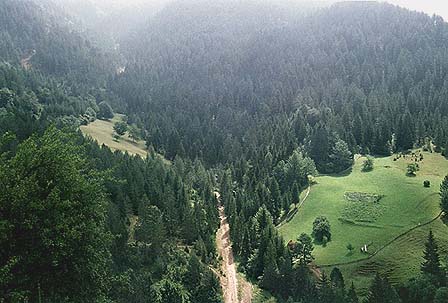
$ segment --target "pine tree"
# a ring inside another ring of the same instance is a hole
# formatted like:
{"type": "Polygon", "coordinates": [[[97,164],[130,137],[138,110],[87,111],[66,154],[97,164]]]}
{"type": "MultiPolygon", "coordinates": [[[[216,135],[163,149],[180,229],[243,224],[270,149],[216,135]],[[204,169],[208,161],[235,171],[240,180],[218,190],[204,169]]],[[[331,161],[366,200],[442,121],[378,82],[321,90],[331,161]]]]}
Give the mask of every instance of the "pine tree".
{"type": "Polygon", "coordinates": [[[440,200],[441,198],[440,204],[441,210],[446,214],[448,214],[448,175],[446,175],[440,186],[440,200]]]}
{"type": "Polygon", "coordinates": [[[332,288],[331,283],[328,277],[325,272],[322,272],[321,276],[319,280],[319,296],[320,302],[325,303],[334,303],[335,297],[335,295],[332,288]]]}
{"type": "Polygon", "coordinates": [[[331,283],[334,288],[344,289],[345,287],[344,279],[342,274],[340,270],[336,267],[331,271],[330,276],[331,283]]]}
{"type": "Polygon", "coordinates": [[[353,282],[352,282],[350,287],[347,293],[346,298],[346,303],[359,303],[359,300],[354,286],[353,282]]]}
{"type": "Polygon", "coordinates": [[[310,236],[304,233],[302,233],[298,238],[294,253],[295,258],[297,258],[301,264],[307,264],[311,262],[314,258],[312,255],[312,253],[314,249],[312,242],[312,240],[310,236]]]}
{"type": "Polygon", "coordinates": [[[444,273],[440,263],[440,259],[438,251],[438,246],[433,234],[432,230],[430,230],[427,241],[425,244],[424,257],[423,255],[424,261],[421,266],[421,271],[432,279],[434,279],[434,282],[440,283],[444,283],[444,273]]]}
{"type": "Polygon", "coordinates": [[[400,299],[396,292],[390,284],[387,279],[383,279],[378,273],[374,279],[370,288],[365,303],[399,303],[400,299]]]}

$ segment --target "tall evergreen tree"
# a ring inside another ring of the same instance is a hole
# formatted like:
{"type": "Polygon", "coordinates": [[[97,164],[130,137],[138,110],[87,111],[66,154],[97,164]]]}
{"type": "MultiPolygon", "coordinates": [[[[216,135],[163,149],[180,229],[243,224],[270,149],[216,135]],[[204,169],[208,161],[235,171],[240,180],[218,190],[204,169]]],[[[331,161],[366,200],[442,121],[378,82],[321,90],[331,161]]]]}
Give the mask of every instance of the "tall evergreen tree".
{"type": "Polygon", "coordinates": [[[441,210],[445,213],[443,214],[448,214],[448,174],[443,180],[440,186],[440,200],[441,198],[440,204],[441,210]]]}
{"type": "Polygon", "coordinates": [[[437,243],[434,237],[432,230],[430,230],[428,236],[427,242],[425,244],[425,248],[423,257],[424,261],[421,266],[421,270],[424,274],[429,276],[431,280],[432,279],[439,284],[443,284],[445,281],[445,275],[444,271],[441,266],[437,243]]]}

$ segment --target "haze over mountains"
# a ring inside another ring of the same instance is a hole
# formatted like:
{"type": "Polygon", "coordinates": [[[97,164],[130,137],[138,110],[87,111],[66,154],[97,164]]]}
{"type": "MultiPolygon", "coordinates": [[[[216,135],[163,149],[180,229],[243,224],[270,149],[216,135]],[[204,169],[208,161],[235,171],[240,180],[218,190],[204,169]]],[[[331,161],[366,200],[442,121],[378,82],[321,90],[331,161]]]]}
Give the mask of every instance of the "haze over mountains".
{"type": "Polygon", "coordinates": [[[448,24],[442,19],[389,4],[370,1],[349,1],[327,5],[322,2],[231,0],[142,1],[4,0],[0,1],[0,302],[94,303],[176,303],[295,302],[310,303],[447,302],[446,258],[448,250],[448,229],[442,216],[448,211],[448,178],[444,179],[448,149],[448,24]],[[103,146],[81,133],[80,128],[102,137],[103,146]],[[125,148],[112,148],[106,144],[137,147],[141,158],[125,148]]]}

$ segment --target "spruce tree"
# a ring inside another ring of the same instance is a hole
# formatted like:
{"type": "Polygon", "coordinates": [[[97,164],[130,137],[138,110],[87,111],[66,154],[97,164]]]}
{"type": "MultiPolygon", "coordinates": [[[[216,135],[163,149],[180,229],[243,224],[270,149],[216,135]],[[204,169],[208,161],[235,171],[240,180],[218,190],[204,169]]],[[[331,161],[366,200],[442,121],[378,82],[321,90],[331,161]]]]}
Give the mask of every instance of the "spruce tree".
{"type": "Polygon", "coordinates": [[[314,249],[312,242],[312,240],[310,236],[304,233],[303,233],[298,237],[296,246],[294,252],[294,256],[299,260],[300,264],[307,264],[311,262],[314,258],[312,255],[312,253],[314,249]]]}
{"type": "Polygon", "coordinates": [[[446,215],[448,212],[448,175],[446,175],[440,186],[440,200],[441,198],[440,205],[441,209],[446,215]]]}
{"type": "Polygon", "coordinates": [[[359,303],[359,300],[354,286],[353,282],[352,282],[350,287],[347,293],[346,298],[346,303],[359,303]]]}
{"type": "Polygon", "coordinates": [[[365,303],[399,303],[400,299],[396,292],[390,284],[387,279],[383,279],[378,273],[374,279],[370,288],[365,303]]]}
{"type": "Polygon", "coordinates": [[[421,266],[421,271],[432,279],[437,283],[444,283],[444,273],[440,263],[440,259],[438,251],[438,246],[433,234],[432,230],[430,230],[427,241],[425,244],[424,257],[423,255],[424,261],[421,266]]]}
{"type": "Polygon", "coordinates": [[[319,298],[321,303],[334,303],[335,299],[335,295],[333,290],[331,286],[331,282],[325,272],[322,272],[322,274],[319,281],[319,298]]]}

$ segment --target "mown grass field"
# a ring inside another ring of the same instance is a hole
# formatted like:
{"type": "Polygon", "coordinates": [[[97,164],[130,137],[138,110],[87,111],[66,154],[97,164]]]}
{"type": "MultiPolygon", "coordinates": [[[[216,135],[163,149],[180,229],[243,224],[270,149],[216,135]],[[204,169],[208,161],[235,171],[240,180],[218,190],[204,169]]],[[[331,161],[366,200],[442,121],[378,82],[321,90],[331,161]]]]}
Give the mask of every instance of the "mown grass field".
{"type": "MultiPolygon", "coordinates": [[[[326,246],[315,244],[315,263],[328,273],[333,268],[322,266],[359,260],[369,257],[360,251],[361,246],[370,244],[369,253],[376,251],[399,235],[418,225],[431,220],[440,213],[438,192],[440,183],[448,171],[448,161],[439,154],[425,152],[423,161],[419,162],[420,170],[415,178],[406,176],[406,167],[411,161],[410,156],[393,162],[394,156],[375,159],[374,170],[370,172],[361,172],[361,166],[365,158],[358,158],[351,172],[338,176],[320,176],[316,178],[317,184],[312,186],[311,191],[305,203],[292,220],[279,228],[286,241],[295,240],[300,233],[305,232],[311,234],[313,220],[320,215],[326,216],[331,224],[332,240],[326,246]],[[352,201],[347,197],[347,193],[363,193],[370,197],[382,196],[378,202],[364,201],[352,201]],[[349,242],[356,248],[350,254],[346,247],[349,242]],[[430,188],[423,187],[423,180],[428,180],[432,183],[430,188]]],[[[346,280],[355,282],[362,294],[364,293],[376,271],[386,274],[393,283],[403,282],[418,273],[424,245],[429,229],[434,231],[444,256],[448,255],[448,228],[440,218],[428,225],[418,228],[394,242],[370,259],[353,264],[337,266],[344,272],[346,280]]]]}
{"type": "Polygon", "coordinates": [[[81,126],[80,128],[83,134],[89,136],[93,139],[97,141],[100,145],[104,144],[113,150],[119,150],[134,155],[139,155],[143,157],[147,157],[147,152],[145,142],[141,140],[135,142],[129,138],[128,134],[125,134],[119,141],[115,141],[113,137],[113,127],[116,122],[122,121],[123,115],[119,114],[115,114],[114,118],[110,120],[100,120],[98,119],[93,122],[86,125],[81,126]]]}

